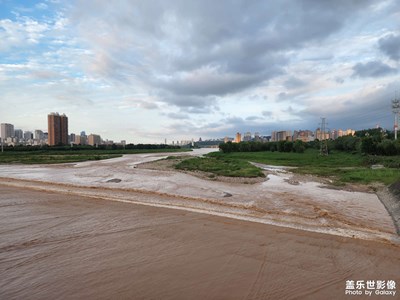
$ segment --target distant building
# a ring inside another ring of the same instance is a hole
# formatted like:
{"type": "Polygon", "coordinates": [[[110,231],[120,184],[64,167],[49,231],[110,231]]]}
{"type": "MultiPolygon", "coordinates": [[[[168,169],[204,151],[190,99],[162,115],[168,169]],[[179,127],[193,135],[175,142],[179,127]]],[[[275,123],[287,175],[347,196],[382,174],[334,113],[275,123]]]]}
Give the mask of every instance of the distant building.
{"type": "Polygon", "coordinates": [[[75,138],[77,136],[73,133],[72,132],[69,136],[69,143],[74,143],[75,142],[75,138]]]}
{"type": "Polygon", "coordinates": [[[35,130],[34,135],[34,139],[37,140],[43,140],[44,136],[44,134],[42,130],[35,130]]]}
{"type": "Polygon", "coordinates": [[[238,131],[236,134],[236,136],[234,140],[235,143],[240,143],[241,141],[241,135],[238,131]]]}
{"type": "Polygon", "coordinates": [[[330,133],[330,138],[334,140],[340,137],[342,137],[348,135],[355,135],[355,130],[349,129],[345,130],[339,129],[337,130],[333,129],[330,133]]]}
{"type": "Polygon", "coordinates": [[[1,126],[1,137],[3,141],[7,141],[5,140],[10,137],[14,137],[15,135],[14,130],[14,126],[11,124],[6,123],[2,123],[0,126],[1,126]]]}
{"type": "Polygon", "coordinates": [[[246,132],[244,136],[243,141],[251,141],[251,132],[246,132]]]}
{"type": "Polygon", "coordinates": [[[25,141],[29,141],[33,140],[33,133],[30,131],[25,131],[23,135],[23,137],[25,141]]]}
{"type": "Polygon", "coordinates": [[[294,131],[293,136],[293,141],[300,140],[304,142],[309,142],[314,140],[314,134],[312,131],[308,130],[300,130],[298,131],[294,131]]]}
{"type": "Polygon", "coordinates": [[[79,145],[85,145],[87,144],[87,140],[86,136],[76,135],[75,137],[74,144],[79,145]]]}
{"type": "Polygon", "coordinates": [[[224,143],[230,142],[234,141],[234,139],[227,136],[224,138],[224,143]]]}
{"type": "Polygon", "coordinates": [[[330,131],[330,137],[333,141],[334,140],[338,138],[338,131],[335,129],[334,129],[330,131]]]}
{"type": "Polygon", "coordinates": [[[61,115],[57,113],[52,113],[48,115],[48,144],[52,146],[55,145],[67,145],[68,143],[68,119],[66,115],[65,114],[61,115]]]}
{"type": "Polygon", "coordinates": [[[101,143],[101,139],[100,135],[92,134],[91,133],[88,137],[88,144],[92,146],[100,145],[101,143]]]}
{"type": "Polygon", "coordinates": [[[17,139],[18,137],[18,140],[22,140],[23,138],[23,131],[20,129],[15,129],[14,134],[17,139]]]}
{"type": "Polygon", "coordinates": [[[320,141],[329,139],[330,137],[330,136],[329,132],[325,131],[326,132],[321,132],[323,131],[319,128],[317,128],[315,132],[315,139],[321,140],[320,141]]]}
{"type": "Polygon", "coordinates": [[[255,132],[254,139],[256,141],[261,141],[260,133],[259,132],[255,132]]]}
{"type": "Polygon", "coordinates": [[[292,140],[291,131],[273,131],[272,134],[272,138],[271,136],[272,141],[290,141],[292,140]]]}

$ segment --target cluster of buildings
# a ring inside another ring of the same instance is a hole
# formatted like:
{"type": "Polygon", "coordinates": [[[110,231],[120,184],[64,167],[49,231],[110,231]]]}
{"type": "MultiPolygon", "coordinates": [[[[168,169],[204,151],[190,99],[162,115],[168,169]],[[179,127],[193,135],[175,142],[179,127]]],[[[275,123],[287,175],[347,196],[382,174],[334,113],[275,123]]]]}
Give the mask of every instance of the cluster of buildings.
{"type": "MultiPolygon", "coordinates": [[[[15,129],[13,124],[5,123],[0,124],[1,132],[1,141],[3,145],[9,145],[13,146],[20,145],[48,145],[52,146],[59,145],[89,145],[93,146],[104,145],[111,145],[115,143],[111,140],[103,140],[100,135],[94,134],[86,135],[85,131],[83,131],[78,135],[73,133],[69,134],[68,131],[68,118],[65,114],[51,113],[47,116],[48,126],[48,132],[43,132],[42,130],[28,131],[23,131],[20,129],[15,129]]],[[[121,141],[120,145],[125,145],[126,141],[121,141]]]]}
{"type": "Polygon", "coordinates": [[[45,144],[48,138],[48,133],[41,130],[29,131],[23,131],[20,129],[14,129],[14,124],[5,123],[0,124],[1,139],[3,144],[8,145],[20,145],[18,144],[27,145],[41,145],[45,144]]]}
{"type": "Polygon", "coordinates": [[[279,141],[293,141],[300,140],[304,142],[310,142],[316,140],[325,140],[330,139],[334,140],[340,137],[355,134],[355,130],[350,129],[344,130],[340,129],[336,130],[324,131],[318,128],[314,131],[308,130],[295,130],[292,135],[292,131],[273,131],[270,136],[262,136],[257,132],[252,136],[251,132],[246,132],[242,137],[242,133],[237,132],[235,138],[225,137],[224,140],[225,143],[230,141],[236,143],[243,141],[255,141],[266,142],[270,141],[274,142],[279,141]]]}
{"type": "MultiPolygon", "coordinates": [[[[14,125],[7,123],[1,123],[1,141],[2,145],[48,145],[52,146],[57,145],[89,145],[93,146],[104,145],[111,145],[115,143],[111,140],[103,140],[100,135],[96,134],[86,135],[84,130],[80,134],[68,133],[68,118],[65,114],[51,113],[47,116],[48,126],[48,131],[37,130],[31,131],[23,131],[20,129],[14,129],[14,125]]],[[[292,131],[273,131],[270,136],[262,136],[258,131],[252,135],[250,131],[243,134],[238,132],[234,138],[228,137],[223,138],[223,142],[233,142],[238,143],[242,141],[257,141],[261,142],[278,141],[293,141],[300,140],[304,142],[308,142],[316,140],[336,139],[343,136],[355,134],[355,130],[350,129],[344,130],[341,129],[325,131],[318,127],[315,131],[307,130],[295,130],[292,135],[292,131]]],[[[200,137],[199,141],[190,140],[172,141],[169,145],[180,146],[185,146],[197,144],[199,146],[215,146],[222,142],[222,139],[207,140],[203,142],[200,137]]],[[[126,141],[122,140],[118,145],[126,146],[126,141]]],[[[167,144],[167,139],[164,143],[167,144]]]]}

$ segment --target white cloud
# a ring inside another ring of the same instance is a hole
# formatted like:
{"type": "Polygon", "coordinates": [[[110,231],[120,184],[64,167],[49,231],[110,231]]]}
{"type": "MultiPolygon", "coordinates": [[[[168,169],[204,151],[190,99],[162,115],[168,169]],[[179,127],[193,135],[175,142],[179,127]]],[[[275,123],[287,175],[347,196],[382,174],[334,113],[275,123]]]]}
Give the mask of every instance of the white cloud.
{"type": "Polygon", "coordinates": [[[136,1],[120,0],[117,4],[106,0],[65,2],[46,0],[34,7],[17,8],[5,19],[0,20],[0,85],[2,89],[0,108],[2,115],[11,119],[16,111],[28,110],[35,114],[44,114],[53,110],[74,114],[74,131],[81,127],[96,132],[116,132],[114,139],[122,139],[124,133],[130,134],[137,139],[159,141],[165,137],[174,139],[189,138],[191,134],[203,136],[224,136],[229,132],[256,130],[265,134],[273,128],[290,129],[294,126],[316,126],[321,115],[333,118],[351,127],[366,126],[361,117],[351,126],[351,116],[367,115],[367,119],[373,122],[368,110],[376,109],[383,100],[377,96],[390,93],[398,72],[375,72],[373,79],[369,77],[370,62],[374,62],[375,70],[382,71],[382,67],[389,66],[390,70],[399,69],[396,23],[399,7],[394,1],[385,1],[384,5],[378,5],[373,1],[302,1],[296,2],[256,1],[251,4],[247,1],[228,2],[222,1],[136,1]],[[365,76],[353,76],[355,65],[358,73],[365,76]],[[380,85],[378,91],[371,87],[380,85]],[[108,122],[97,122],[105,118],[108,122]]]}

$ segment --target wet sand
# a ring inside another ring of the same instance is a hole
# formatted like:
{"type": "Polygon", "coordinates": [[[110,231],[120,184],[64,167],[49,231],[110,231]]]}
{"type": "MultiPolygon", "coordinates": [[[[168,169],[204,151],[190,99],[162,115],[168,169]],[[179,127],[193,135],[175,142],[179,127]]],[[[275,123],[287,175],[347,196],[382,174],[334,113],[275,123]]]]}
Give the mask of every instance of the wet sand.
{"type": "MultiPolygon", "coordinates": [[[[234,182],[220,182],[207,180],[172,170],[154,170],[139,168],[140,164],[167,157],[170,153],[124,155],[119,158],[101,161],[90,161],[78,163],[53,165],[0,165],[0,183],[16,187],[56,192],[60,194],[100,198],[116,201],[124,201],[138,204],[161,207],[170,207],[176,209],[228,217],[238,219],[288,227],[341,236],[373,240],[383,240],[400,244],[392,219],[376,195],[371,193],[327,189],[323,183],[316,181],[294,179],[292,173],[278,168],[265,166],[269,176],[264,181],[253,184],[246,184],[234,182]]],[[[202,155],[210,149],[200,149],[189,153],[191,155],[202,155]]],[[[173,155],[189,155],[187,152],[173,155]]]]}
{"type": "MultiPolygon", "coordinates": [[[[0,299],[296,299],[351,299],[355,296],[344,296],[346,280],[395,280],[400,283],[400,247],[389,243],[349,238],[184,211],[125,203],[4,186],[0,186],[0,299]]],[[[381,299],[388,296],[375,297],[381,299]]]]}

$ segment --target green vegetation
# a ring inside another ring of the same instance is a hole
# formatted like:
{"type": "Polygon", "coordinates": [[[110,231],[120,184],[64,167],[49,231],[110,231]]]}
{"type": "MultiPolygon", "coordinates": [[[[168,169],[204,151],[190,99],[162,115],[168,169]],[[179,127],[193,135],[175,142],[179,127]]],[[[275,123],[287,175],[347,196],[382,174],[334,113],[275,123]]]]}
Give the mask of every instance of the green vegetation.
{"type": "MultiPolygon", "coordinates": [[[[393,156],[400,155],[400,140],[394,140],[393,133],[384,130],[380,128],[372,129],[357,131],[354,136],[350,135],[340,137],[334,140],[328,140],[327,142],[329,151],[336,150],[348,152],[384,156],[393,156]]],[[[240,152],[261,152],[270,151],[303,153],[308,148],[320,149],[320,141],[316,140],[312,142],[306,143],[299,140],[293,142],[290,141],[266,142],[268,143],[256,142],[257,141],[235,143],[229,142],[220,144],[219,148],[223,153],[240,152]]]]}
{"type": "Polygon", "coordinates": [[[100,160],[118,157],[120,157],[124,154],[154,153],[161,152],[175,152],[188,151],[188,149],[169,148],[161,149],[108,149],[108,150],[92,148],[79,149],[69,148],[51,148],[49,147],[43,150],[38,149],[27,151],[13,151],[9,150],[2,153],[0,151],[0,164],[50,164],[61,163],[78,162],[92,160],[100,160]]]}
{"type": "Polygon", "coordinates": [[[270,165],[276,165],[298,167],[292,172],[303,174],[309,174],[317,176],[329,177],[334,180],[334,184],[339,185],[346,183],[356,183],[369,184],[373,182],[380,182],[386,184],[390,184],[400,179],[400,156],[394,156],[388,157],[382,156],[362,155],[358,153],[351,153],[340,151],[333,151],[327,156],[321,156],[318,150],[310,148],[301,153],[285,152],[237,152],[229,153],[217,152],[211,153],[203,158],[192,158],[182,161],[175,168],[194,171],[197,170],[211,173],[217,175],[236,177],[256,177],[263,176],[262,171],[248,162],[255,162],[270,165]],[[371,169],[372,164],[381,164],[386,168],[380,169],[371,169]]]}
{"type": "Polygon", "coordinates": [[[39,152],[6,152],[1,154],[0,155],[0,164],[54,164],[59,163],[78,162],[92,160],[99,160],[113,158],[123,156],[120,154],[95,154],[97,155],[83,153],[69,154],[37,153],[39,152]]]}
{"type": "Polygon", "coordinates": [[[197,170],[211,173],[217,175],[227,176],[232,177],[245,177],[249,178],[256,177],[265,177],[262,171],[245,160],[237,159],[233,159],[222,157],[199,157],[186,159],[179,163],[175,166],[177,169],[194,171],[197,170]]]}
{"type": "Polygon", "coordinates": [[[350,182],[355,182],[367,184],[374,182],[381,182],[385,184],[390,184],[400,179],[400,140],[395,141],[393,133],[380,128],[357,131],[354,137],[350,135],[327,141],[329,156],[323,156],[319,155],[320,141],[316,140],[312,142],[306,143],[299,141],[284,141],[263,143],[257,142],[223,143],[219,147],[222,152],[209,154],[211,158],[229,159],[235,161],[255,162],[267,164],[298,167],[292,172],[330,177],[334,180],[335,185],[350,182]],[[373,164],[379,164],[385,167],[381,169],[371,169],[373,164]]]}
{"type": "Polygon", "coordinates": [[[282,152],[288,152],[303,153],[308,145],[299,140],[294,142],[289,141],[271,142],[264,143],[262,142],[245,142],[235,143],[229,142],[220,144],[219,147],[220,150],[225,153],[238,152],[252,152],[269,151],[273,152],[277,151],[282,152]]]}

